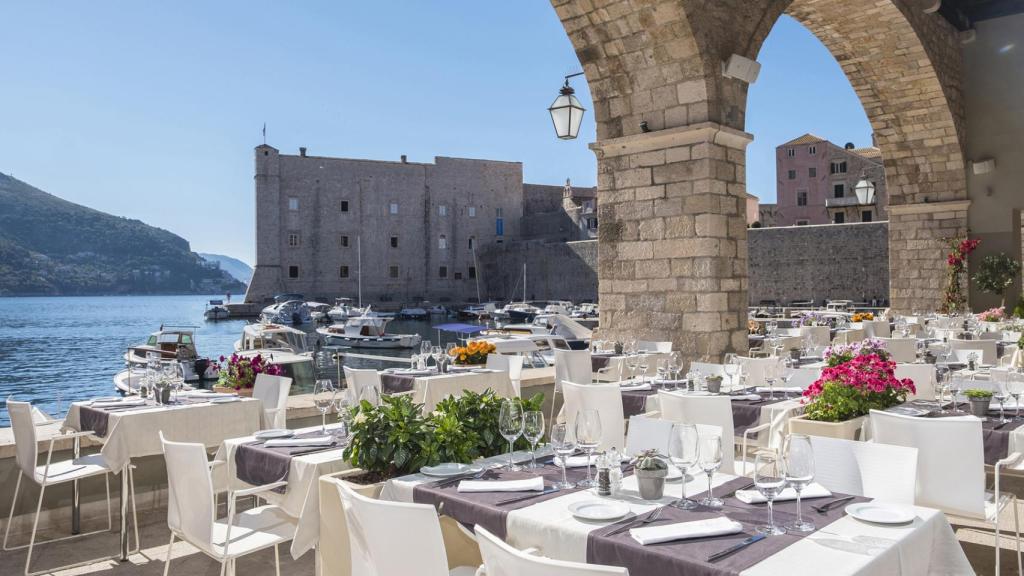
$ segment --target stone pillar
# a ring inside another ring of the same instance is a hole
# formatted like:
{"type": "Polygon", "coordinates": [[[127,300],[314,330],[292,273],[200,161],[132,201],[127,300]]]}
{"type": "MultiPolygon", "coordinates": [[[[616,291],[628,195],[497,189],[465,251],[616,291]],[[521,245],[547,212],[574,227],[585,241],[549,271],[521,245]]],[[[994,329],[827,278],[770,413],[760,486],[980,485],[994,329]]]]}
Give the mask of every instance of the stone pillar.
{"type": "Polygon", "coordinates": [[[948,249],[945,239],[967,235],[967,216],[970,200],[907,204],[889,206],[889,254],[891,307],[895,312],[908,313],[914,310],[937,310],[942,303],[946,277],[946,256],[948,249]]]}
{"type": "Polygon", "coordinates": [[[671,340],[686,360],[720,360],[723,353],[747,351],[747,234],[745,214],[745,147],[753,138],[747,133],[709,122],[599,141],[591,146],[598,158],[599,220],[598,266],[601,338],[623,341],[632,337],[645,340],[671,340]]]}

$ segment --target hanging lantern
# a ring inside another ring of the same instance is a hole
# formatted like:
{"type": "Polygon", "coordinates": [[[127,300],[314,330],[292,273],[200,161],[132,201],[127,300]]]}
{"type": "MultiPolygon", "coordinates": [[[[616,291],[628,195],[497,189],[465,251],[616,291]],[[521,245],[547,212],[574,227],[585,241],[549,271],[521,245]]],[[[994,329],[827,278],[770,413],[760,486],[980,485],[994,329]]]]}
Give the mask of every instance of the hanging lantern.
{"type": "Polygon", "coordinates": [[[859,205],[872,205],[875,201],[875,187],[874,183],[867,179],[866,175],[862,174],[861,180],[855,185],[855,192],[859,205]]]}
{"type": "Polygon", "coordinates": [[[568,75],[564,85],[560,90],[560,94],[548,109],[553,122],[557,137],[564,140],[577,138],[585,109],[574,95],[574,90],[569,84],[568,75]]]}

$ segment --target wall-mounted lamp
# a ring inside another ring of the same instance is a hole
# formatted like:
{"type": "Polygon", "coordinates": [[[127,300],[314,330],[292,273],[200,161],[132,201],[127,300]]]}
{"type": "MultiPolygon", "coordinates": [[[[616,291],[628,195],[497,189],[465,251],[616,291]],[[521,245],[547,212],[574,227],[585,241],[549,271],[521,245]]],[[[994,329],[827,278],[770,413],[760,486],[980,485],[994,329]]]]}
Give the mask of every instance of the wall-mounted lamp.
{"type": "Polygon", "coordinates": [[[565,81],[559,95],[548,109],[553,122],[557,137],[564,140],[577,138],[585,109],[574,95],[574,90],[569,83],[569,78],[582,75],[583,71],[565,76],[565,81]]]}
{"type": "Polygon", "coordinates": [[[740,80],[749,84],[753,84],[758,77],[761,66],[757,61],[733,53],[723,64],[723,68],[722,72],[723,76],[740,80]]]}

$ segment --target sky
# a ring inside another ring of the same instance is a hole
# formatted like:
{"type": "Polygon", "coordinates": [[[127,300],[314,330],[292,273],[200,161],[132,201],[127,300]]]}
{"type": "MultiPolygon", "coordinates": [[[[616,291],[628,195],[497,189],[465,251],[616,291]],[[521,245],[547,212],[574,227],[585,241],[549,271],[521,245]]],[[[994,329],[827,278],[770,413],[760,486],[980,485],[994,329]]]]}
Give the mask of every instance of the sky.
{"type": "MultiPolygon", "coordinates": [[[[430,162],[436,155],[522,161],[527,183],[595,185],[596,159],[586,145],[596,137],[592,113],[588,110],[578,140],[557,141],[547,111],[565,75],[582,69],[549,0],[517,0],[513,2],[392,0],[283,2],[266,0],[140,2],[129,0],[92,0],[88,2],[5,2],[0,10],[0,170],[67,200],[170,230],[190,241],[193,250],[234,256],[252,264],[254,259],[253,148],[260,143],[265,122],[267,143],[291,155],[304,145],[312,155],[396,160],[405,153],[411,161],[430,162]]],[[[750,90],[746,130],[756,136],[748,151],[748,187],[764,201],[774,201],[774,146],[807,132],[860,146],[870,142],[870,127],[855,94],[829,52],[798,23],[783,17],[760,52],[761,76],[750,90]]],[[[584,77],[572,79],[581,102],[593,109],[584,77]]]]}

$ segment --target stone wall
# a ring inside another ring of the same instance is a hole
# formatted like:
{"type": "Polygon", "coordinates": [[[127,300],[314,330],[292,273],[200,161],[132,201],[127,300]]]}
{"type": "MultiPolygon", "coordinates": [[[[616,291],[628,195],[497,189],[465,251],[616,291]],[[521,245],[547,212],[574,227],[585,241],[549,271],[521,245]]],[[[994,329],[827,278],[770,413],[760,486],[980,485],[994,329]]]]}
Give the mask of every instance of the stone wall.
{"type": "Polygon", "coordinates": [[[510,299],[518,300],[523,297],[523,263],[526,262],[526,298],[531,299],[566,299],[577,303],[585,301],[597,301],[597,241],[562,242],[520,241],[488,246],[478,254],[482,271],[482,285],[486,287],[485,299],[504,300],[510,299]]]}

